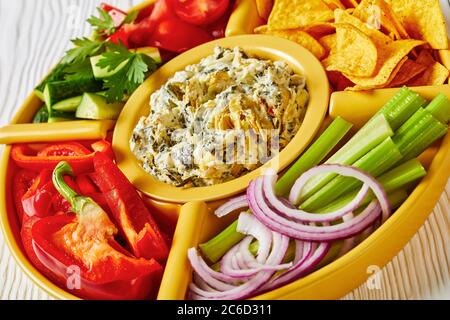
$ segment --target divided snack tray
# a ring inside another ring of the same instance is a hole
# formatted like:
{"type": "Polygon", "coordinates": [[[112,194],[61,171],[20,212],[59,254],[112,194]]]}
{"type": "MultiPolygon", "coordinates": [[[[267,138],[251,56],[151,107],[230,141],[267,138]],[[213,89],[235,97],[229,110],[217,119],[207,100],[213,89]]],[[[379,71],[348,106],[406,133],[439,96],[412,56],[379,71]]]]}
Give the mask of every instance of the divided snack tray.
{"type": "MultiPolygon", "coordinates": [[[[319,62],[305,49],[286,40],[265,36],[237,36],[252,33],[253,28],[261,24],[253,0],[241,1],[231,16],[226,31],[227,38],[207,43],[175,58],[157,71],[133,94],[117,122],[113,138],[113,146],[119,166],[135,186],[148,196],[147,200],[157,213],[173,223],[178,219],[169,256],[158,295],[158,299],[184,299],[191,279],[191,268],[186,254],[188,249],[211,238],[237,217],[232,215],[219,219],[213,213],[214,209],[230,197],[244,190],[250,180],[262,173],[262,167],[238,179],[216,186],[181,190],[157,181],[145,173],[139,166],[130,152],[128,143],[132,128],[139,117],[147,112],[149,95],[176,72],[210,54],[217,43],[226,47],[240,46],[252,53],[267,58],[285,60],[294,70],[306,74],[311,97],[306,116],[299,132],[275,160],[280,171],[288,167],[308,146],[320,130],[333,118],[340,116],[359,128],[387,101],[396,93],[399,89],[383,89],[366,92],[335,92],[330,95],[325,73],[319,62]],[[365,107],[358,112],[353,111],[360,106],[365,107]]],[[[408,198],[386,222],[361,243],[343,256],[303,278],[275,290],[259,295],[254,299],[337,299],[365,282],[370,275],[367,268],[374,265],[382,268],[403,248],[424,222],[444,189],[450,173],[450,133],[423,153],[419,158],[426,168],[428,173],[415,188],[408,198]]],[[[36,284],[56,298],[63,299],[78,299],[74,296],[46,279],[26,258],[20,238],[20,228],[12,199],[11,183],[15,165],[10,160],[10,146],[5,146],[0,165],[0,214],[2,230],[11,253],[20,267],[36,284]]],[[[11,120],[11,124],[28,123],[42,103],[35,95],[31,94],[11,120]]],[[[416,87],[410,88],[428,99],[442,92],[450,99],[450,85],[416,87]]]]}

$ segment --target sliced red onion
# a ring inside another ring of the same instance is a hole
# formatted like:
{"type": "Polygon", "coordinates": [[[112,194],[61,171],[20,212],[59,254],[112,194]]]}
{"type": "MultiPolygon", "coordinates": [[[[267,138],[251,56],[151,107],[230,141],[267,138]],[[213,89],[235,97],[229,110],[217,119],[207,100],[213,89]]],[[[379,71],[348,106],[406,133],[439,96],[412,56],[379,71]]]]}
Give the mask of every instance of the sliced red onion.
{"type": "MultiPolygon", "coordinates": [[[[272,170],[270,169],[265,172],[263,180],[263,186],[264,194],[270,206],[277,212],[289,218],[305,222],[327,222],[336,220],[341,218],[346,214],[355,210],[359,207],[361,203],[367,195],[369,190],[369,184],[364,183],[358,194],[353,200],[343,207],[336,211],[328,213],[323,213],[319,214],[315,213],[311,213],[295,208],[288,206],[275,195],[275,185],[277,178],[277,174],[272,170]]],[[[309,170],[306,172],[299,178],[294,186],[302,183],[301,188],[313,176],[319,173],[328,172],[326,167],[325,169],[320,166],[309,170]]],[[[290,198],[290,202],[294,203],[290,198]]]]}
{"type": "Polygon", "coordinates": [[[360,180],[370,188],[380,203],[383,215],[383,219],[387,219],[391,211],[391,207],[387,195],[381,185],[370,175],[355,167],[336,164],[322,164],[324,165],[317,166],[307,171],[298,178],[290,192],[289,199],[293,204],[297,204],[299,200],[302,189],[309,179],[315,175],[325,173],[337,173],[338,175],[350,177],[360,180]]]}
{"type": "Polygon", "coordinates": [[[244,234],[252,236],[258,240],[258,244],[257,261],[263,264],[266,260],[270,252],[272,241],[272,231],[260,222],[251,214],[242,212],[239,216],[236,231],[244,234]]]}
{"type": "Polygon", "coordinates": [[[211,287],[217,290],[222,291],[229,290],[235,288],[235,286],[221,281],[211,275],[212,269],[208,267],[209,270],[205,270],[201,262],[202,258],[197,254],[196,248],[190,248],[188,251],[188,257],[190,261],[192,267],[195,272],[211,287]]]}
{"type": "Polygon", "coordinates": [[[344,222],[336,225],[328,226],[315,226],[307,225],[289,220],[283,217],[271,210],[267,203],[263,193],[262,186],[263,182],[261,177],[251,182],[247,190],[247,197],[251,208],[254,214],[260,221],[271,229],[285,235],[296,239],[308,241],[329,241],[348,238],[364,230],[374,222],[380,214],[379,206],[376,200],[372,201],[363,212],[350,221],[344,222]]]}
{"type": "Polygon", "coordinates": [[[311,250],[307,254],[294,265],[283,273],[277,276],[264,285],[259,291],[262,292],[276,289],[286,284],[296,280],[305,275],[314,269],[322,260],[326,255],[331,247],[331,243],[323,242],[318,245],[310,246],[311,250]]]}
{"type": "MultiPolygon", "coordinates": [[[[348,252],[355,246],[356,242],[356,236],[344,240],[341,248],[340,249],[338,254],[337,255],[336,259],[342,256],[348,252]]],[[[353,213],[349,213],[343,217],[343,221],[347,221],[351,220],[354,216],[353,213]]]]}
{"type": "Polygon", "coordinates": [[[230,213],[239,209],[248,208],[248,203],[245,195],[244,195],[232,199],[222,205],[216,209],[214,213],[217,217],[221,217],[225,216],[230,213]]]}
{"type": "MultiPolygon", "coordinates": [[[[243,299],[252,295],[272,277],[275,271],[261,271],[246,282],[229,290],[224,290],[221,292],[213,292],[201,289],[194,283],[189,284],[190,292],[190,297],[196,299],[213,299],[234,300],[243,299]]],[[[273,246],[274,250],[271,250],[270,254],[266,262],[269,265],[276,265],[281,264],[289,243],[289,238],[274,232],[273,235],[273,246]]],[[[213,287],[211,283],[205,279],[204,275],[199,274],[209,285],[213,287]]]]}
{"type": "MultiPolygon", "coordinates": [[[[243,239],[240,243],[236,245],[224,255],[221,261],[221,272],[227,275],[239,279],[245,279],[253,276],[259,272],[268,270],[275,271],[287,269],[292,264],[286,264],[272,265],[266,263],[267,255],[263,251],[264,259],[260,259],[260,250],[258,250],[257,259],[254,259],[248,248],[252,240],[251,236],[243,239]]],[[[275,246],[275,240],[279,237],[288,238],[272,232],[252,215],[247,213],[242,213],[239,217],[237,230],[242,233],[251,235],[257,239],[261,247],[266,247],[270,250],[273,241],[272,250],[277,250],[282,257],[283,258],[287,249],[289,239],[287,239],[287,245],[282,247],[275,246]]]]}

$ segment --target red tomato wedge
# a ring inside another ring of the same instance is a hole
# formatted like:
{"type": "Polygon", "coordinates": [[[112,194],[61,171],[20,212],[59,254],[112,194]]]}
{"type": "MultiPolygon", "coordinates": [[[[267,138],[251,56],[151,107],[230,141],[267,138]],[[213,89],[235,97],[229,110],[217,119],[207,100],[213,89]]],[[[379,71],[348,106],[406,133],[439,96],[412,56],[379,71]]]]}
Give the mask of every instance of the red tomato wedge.
{"type": "Polygon", "coordinates": [[[230,1],[228,0],[172,0],[174,9],[178,17],[188,23],[196,25],[205,25],[213,23],[225,14],[228,8],[230,1]]]}

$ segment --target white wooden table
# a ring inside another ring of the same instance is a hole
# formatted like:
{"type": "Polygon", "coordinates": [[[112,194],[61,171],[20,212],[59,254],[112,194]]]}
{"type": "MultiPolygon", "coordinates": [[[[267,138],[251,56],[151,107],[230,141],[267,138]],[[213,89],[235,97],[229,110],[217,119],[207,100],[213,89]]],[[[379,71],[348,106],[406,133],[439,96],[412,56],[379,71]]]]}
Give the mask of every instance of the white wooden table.
{"type": "MultiPolygon", "coordinates": [[[[0,0],[0,125],[6,124],[25,98],[43,76],[58,60],[70,46],[69,40],[75,37],[89,34],[89,28],[85,21],[88,16],[94,13],[100,0],[0,0]]],[[[450,180],[446,189],[428,220],[404,249],[383,269],[380,289],[369,289],[364,285],[345,296],[344,299],[412,299],[435,298],[450,299],[450,180]]],[[[50,299],[49,295],[31,282],[18,267],[11,256],[0,231],[0,299],[50,299]]],[[[140,2],[140,0],[108,0],[107,2],[125,9],[140,2]]],[[[446,10],[447,16],[450,20],[450,6],[446,10]]],[[[447,4],[446,0],[440,2],[447,4]]]]}

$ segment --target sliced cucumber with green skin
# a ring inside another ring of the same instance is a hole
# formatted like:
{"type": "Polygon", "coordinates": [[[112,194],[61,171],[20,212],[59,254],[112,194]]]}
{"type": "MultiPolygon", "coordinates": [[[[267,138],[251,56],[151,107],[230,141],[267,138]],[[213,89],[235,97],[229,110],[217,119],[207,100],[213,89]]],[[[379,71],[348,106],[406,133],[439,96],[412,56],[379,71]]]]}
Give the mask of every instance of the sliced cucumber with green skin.
{"type": "Polygon", "coordinates": [[[48,107],[53,107],[53,105],[65,99],[81,95],[85,92],[94,92],[102,90],[102,82],[95,80],[93,76],[81,76],[78,78],[71,78],[70,80],[56,81],[47,83],[44,90],[44,98],[45,102],[48,107]]]}
{"type": "Polygon", "coordinates": [[[47,123],[48,121],[49,115],[48,111],[47,106],[44,105],[37,111],[34,117],[32,122],[35,123],[47,123]]]}
{"type": "Polygon", "coordinates": [[[154,47],[143,47],[136,49],[137,54],[138,53],[142,53],[153,59],[156,64],[160,64],[162,63],[162,59],[158,48],[154,47]]]}
{"type": "Polygon", "coordinates": [[[35,89],[35,93],[43,102],[44,100],[44,96],[43,94],[46,84],[50,82],[64,80],[65,74],[65,69],[67,65],[68,64],[60,63],[53,68],[53,69],[44,79],[35,89]]]}
{"type": "Polygon", "coordinates": [[[124,103],[118,102],[108,104],[106,100],[103,96],[97,94],[89,93],[85,93],[80,104],[77,109],[76,114],[75,114],[77,118],[85,119],[102,120],[113,120],[117,119],[124,106],[124,103]]]}
{"type": "Polygon", "coordinates": [[[52,109],[58,111],[71,112],[75,112],[80,104],[82,99],[82,95],[81,95],[79,96],[78,96],[66,99],[59,102],[58,102],[52,106],[52,109]]]}
{"type": "Polygon", "coordinates": [[[95,79],[104,79],[113,76],[125,67],[129,60],[129,59],[125,60],[114,69],[113,70],[109,70],[109,68],[102,68],[98,66],[97,65],[97,64],[103,56],[99,55],[97,56],[91,57],[90,60],[93,72],[95,79]]]}
{"type": "Polygon", "coordinates": [[[48,123],[60,122],[67,121],[71,121],[75,120],[75,114],[73,113],[68,112],[64,112],[52,110],[49,115],[48,119],[48,123]]]}

